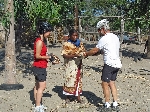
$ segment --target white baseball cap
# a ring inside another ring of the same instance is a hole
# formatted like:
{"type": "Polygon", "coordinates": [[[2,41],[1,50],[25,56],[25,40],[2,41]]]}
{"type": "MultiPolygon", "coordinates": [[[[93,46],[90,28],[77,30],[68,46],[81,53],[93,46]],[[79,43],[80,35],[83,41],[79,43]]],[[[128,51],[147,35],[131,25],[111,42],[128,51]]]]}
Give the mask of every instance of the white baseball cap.
{"type": "Polygon", "coordinates": [[[103,26],[105,29],[109,29],[109,24],[108,26],[109,21],[106,20],[108,19],[102,19],[102,20],[98,22],[96,27],[98,28],[96,29],[101,29],[103,26]]]}

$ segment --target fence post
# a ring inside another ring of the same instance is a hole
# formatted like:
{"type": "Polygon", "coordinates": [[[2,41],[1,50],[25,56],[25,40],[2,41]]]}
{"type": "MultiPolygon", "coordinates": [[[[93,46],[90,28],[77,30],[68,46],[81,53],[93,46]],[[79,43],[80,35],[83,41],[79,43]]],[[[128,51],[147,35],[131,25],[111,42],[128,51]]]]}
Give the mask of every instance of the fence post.
{"type": "Polygon", "coordinates": [[[121,41],[120,39],[121,43],[123,42],[123,38],[124,28],[124,20],[125,19],[121,18],[121,41]]]}
{"type": "Polygon", "coordinates": [[[76,2],[75,7],[75,29],[78,30],[78,6],[76,2]]]}
{"type": "Polygon", "coordinates": [[[81,39],[82,28],[81,23],[81,18],[79,16],[79,39],[81,39]]]}
{"type": "Polygon", "coordinates": [[[141,40],[140,31],[140,27],[138,27],[138,38],[139,44],[141,44],[141,40]]]}
{"type": "Polygon", "coordinates": [[[57,32],[57,28],[58,27],[54,26],[54,34],[53,43],[57,43],[57,38],[58,36],[57,32]]]}
{"type": "Polygon", "coordinates": [[[120,37],[121,35],[120,40],[120,56],[122,59],[122,45],[123,39],[124,27],[124,20],[122,16],[121,21],[121,33],[120,37]]]}

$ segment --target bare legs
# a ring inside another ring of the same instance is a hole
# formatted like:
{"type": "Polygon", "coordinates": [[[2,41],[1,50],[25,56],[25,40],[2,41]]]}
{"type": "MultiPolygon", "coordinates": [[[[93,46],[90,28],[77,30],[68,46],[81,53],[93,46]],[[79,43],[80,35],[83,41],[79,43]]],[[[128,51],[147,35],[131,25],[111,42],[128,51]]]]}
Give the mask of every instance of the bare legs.
{"type": "Polygon", "coordinates": [[[37,91],[39,87],[38,81],[36,79],[34,89],[34,98],[36,104],[37,91]]]}
{"type": "Polygon", "coordinates": [[[104,94],[105,102],[109,102],[110,100],[110,94],[109,87],[109,83],[105,82],[102,82],[103,94],[104,94]]]}
{"type": "Polygon", "coordinates": [[[110,81],[109,85],[110,87],[113,98],[114,101],[117,101],[117,90],[115,85],[115,81],[110,81]]]}
{"type": "Polygon", "coordinates": [[[78,94],[77,99],[78,102],[81,102],[80,95],[81,94],[78,94]]]}
{"type": "Polygon", "coordinates": [[[45,82],[40,82],[36,81],[35,83],[34,92],[34,97],[36,105],[36,106],[40,106],[41,104],[40,105],[42,98],[43,92],[46,87],[46,82],[44,81],[45,82]]]}
{"type": "Polygon", "coordinates": [[[115,101],[117,101],[117,90],[115,84],[115,82],[114,81],[110,81],[109,83],[103,81],[102,84],[103,92],[104,94],[105,102],[109,102],[110,100],[110,89],[113,97],[114,102],[115,101]]]}

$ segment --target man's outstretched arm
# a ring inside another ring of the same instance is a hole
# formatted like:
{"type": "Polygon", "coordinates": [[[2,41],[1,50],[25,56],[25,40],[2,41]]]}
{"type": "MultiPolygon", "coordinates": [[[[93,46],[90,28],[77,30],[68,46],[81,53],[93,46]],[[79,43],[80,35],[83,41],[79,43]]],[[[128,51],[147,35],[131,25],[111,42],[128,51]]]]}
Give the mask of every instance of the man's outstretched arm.
{"type": "Polygon", "coordinates": [[[100,49],[95,47],[96,48],[93,48],[89,51],[85,52],[86,56],[90,56],[94,55],[99,52],[100,52],[100,49]]]}

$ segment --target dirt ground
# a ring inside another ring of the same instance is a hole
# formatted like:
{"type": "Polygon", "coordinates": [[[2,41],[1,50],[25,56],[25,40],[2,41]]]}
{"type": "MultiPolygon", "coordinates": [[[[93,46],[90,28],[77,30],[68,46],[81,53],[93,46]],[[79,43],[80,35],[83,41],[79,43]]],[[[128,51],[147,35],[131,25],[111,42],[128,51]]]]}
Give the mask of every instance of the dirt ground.
{"type": "MultiPolygon", "coordinates": [[[[53,52],[53,54],[57,55],[61,60],[61,64],[53,65],[49,64],[47,70],[48,74],[47,79],[47,87],[43,95],[43,104],[48,107],[47,112],[97,112],[97,108],[104,103],[104,99],[101,84],[101,72],[103,64],[103,60],[101,55],[89,57],[83,60],[83,93],[81,97],[85,100],[85,104],[78,105],[80,104],[74,102],[65,106],[64,102],[65,96],[62,94],[63,78],[64,71],[63,66],[63,59],[60,55],[61,48],[61,44],[49,46],[49,52],[53,52]]],[[[150,59],[141,58],[143,51],[144,47],[143,43],[142,45],[131,44],[127,46],[122,49],[122,62],[123,66],[120,71],[117,78],[116,82],[118,93],[118,101],[120,105],[121,112],[150,112],[150,93],[149,95],[150,89],[150,59]],[[135,63],[136,59],[140,58],[135,63]]],[[[20,61],[17,61],[17,71],[16,78],[18,83],[23,85],[23,89],[7,91],[2,89],[0,91],[0,112],[32,112],[32,109],[34,100],[33,95],[34,77],[28,64],[32,62],[33,58],[32,57],[33,53],[32,50],[22,48],[21,51],[20,61]]],[[[4,49],[0,49],[0,84],[5,83],[4,60],[4,49]]],[[[94,47],[96,43],[86,43],[85,46],[88,49],[94,47]]]]}

